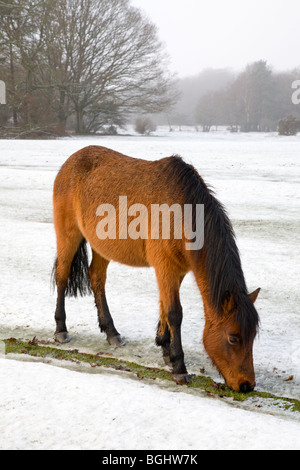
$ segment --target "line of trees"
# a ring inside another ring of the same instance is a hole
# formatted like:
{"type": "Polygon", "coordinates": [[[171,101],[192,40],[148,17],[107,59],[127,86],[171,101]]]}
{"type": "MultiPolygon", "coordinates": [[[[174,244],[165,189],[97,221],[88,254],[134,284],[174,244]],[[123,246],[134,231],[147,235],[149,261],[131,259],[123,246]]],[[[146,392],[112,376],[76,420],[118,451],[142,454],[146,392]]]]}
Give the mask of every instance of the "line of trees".
{"type": "Polygon", "coordinates": [[[258,61],[247,66],[245,70],[232,80],[225,88],[212,91],[210,91],[201,97],[195,109],[195,123],[202,126],[204,131],[209,131],[212,126],[225,125],[229,127],[233,132],[240,130],[244,132],[265,132],[277,130],[279,121],[290,115],[300,118],[300,109],[292,101],[292,84],[300,75],[300,70],[295,70],[291,72],[274,73],[268,65],[266,61],[258,61]]]}
{"type": "Polygon", "coordinates": [[[105,126],[113,129],[124,124],[131,113],[156,113],[164,111],[177,101],[178,94],[175,88],[173,78],[168,71],[167,58],[158,37],[156,26],[149,22],[138,9],[131,7],[129,0],[0,0],[0,78],[6,82],[8,106],[0,108],[0,126],[6,130],[10,126],[16,129],[50,129],[55,133],[64,135],[67,121],[73,119],[76,133],[94,133],[105,126]]]}

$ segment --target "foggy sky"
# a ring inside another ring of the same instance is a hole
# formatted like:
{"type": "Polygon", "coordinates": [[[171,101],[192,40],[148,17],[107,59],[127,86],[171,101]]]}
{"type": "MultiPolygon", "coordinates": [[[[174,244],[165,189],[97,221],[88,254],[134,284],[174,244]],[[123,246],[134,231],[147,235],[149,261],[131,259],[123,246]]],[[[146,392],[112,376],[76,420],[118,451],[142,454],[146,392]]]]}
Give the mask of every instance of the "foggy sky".
{"type": "Polygon", "coordinates": [[[300,66],[300,0],[292,0],[232,0],[131,0],[132,5],[142,9],[147,15],[159,28],[159,37],[165,44],[171,59],[170,68],[181,76],[195,75],[205,68],[220,68],[229,67],[236,71],[242,70],[247,64],[261,59],[266,60],[276,71],[289,70],[300,66]]]}

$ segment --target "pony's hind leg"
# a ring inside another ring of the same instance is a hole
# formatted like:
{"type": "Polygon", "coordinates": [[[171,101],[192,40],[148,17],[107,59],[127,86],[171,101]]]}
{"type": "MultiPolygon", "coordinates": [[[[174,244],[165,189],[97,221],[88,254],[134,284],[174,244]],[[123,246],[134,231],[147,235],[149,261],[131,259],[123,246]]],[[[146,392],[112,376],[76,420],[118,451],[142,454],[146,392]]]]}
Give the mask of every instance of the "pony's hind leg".
{"type": "Polygon", "coordinates": [[[105,291],[106,275],[109,262],[93,250],[93,256],[91,265],[89,269],[89,273],[92,290],[94,294],[98,315],[99,326],[101,331],[106,333],[109,344],[115,347],[123,347],[125,344],[115,327],[107,303],[105,291]]]}
{"type": "MultiPolygon", "coordinates": [[[[55,265],[55,280],[57,288],[57,300],[55,313],[56,329],[54,339],[60,343],[66,343],[70,341],[66,324],[65,299],[66,292],[68,287],[68,283],[74,259],[79,256],[81,249],[82,236],[79,231],[73,233],[73,236],[69,238],[58,237],[57,242],[57,259],[55,265]]],[[[76,293],[72,294],[76,296],[76,293]]]]}

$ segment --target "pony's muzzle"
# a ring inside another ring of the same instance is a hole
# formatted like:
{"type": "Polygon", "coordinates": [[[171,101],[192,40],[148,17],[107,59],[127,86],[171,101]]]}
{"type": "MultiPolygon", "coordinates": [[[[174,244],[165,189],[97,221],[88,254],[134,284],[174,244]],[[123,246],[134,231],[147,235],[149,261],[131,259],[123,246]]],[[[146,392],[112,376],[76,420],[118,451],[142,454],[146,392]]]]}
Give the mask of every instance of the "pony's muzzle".
{"type": "Polygon", "coordinates": [[[251,385],[250,382],[246,381],[247,382],[243,382],[240,386],[240,392],[243,393],[249,393],[253,391],[255,387],[256,384],[251,385]]]}

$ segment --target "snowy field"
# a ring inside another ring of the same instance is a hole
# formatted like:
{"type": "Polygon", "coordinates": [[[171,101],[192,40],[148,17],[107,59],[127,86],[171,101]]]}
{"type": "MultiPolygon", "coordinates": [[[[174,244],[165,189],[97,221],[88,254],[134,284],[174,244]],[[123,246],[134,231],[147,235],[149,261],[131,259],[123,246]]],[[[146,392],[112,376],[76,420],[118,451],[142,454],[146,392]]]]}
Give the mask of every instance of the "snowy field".
{"type": "MultiPolygon", "coordinates": [[[[153,160],[178,153],[196,167],[205,180],[215,188],[216,195],[227,207],[235,229],[249,291],[262,287],[257,304],[261,319],[261,330],[254,347],[257,389],[278,395],[300,399],[300,297],[299,293],[300,239],[300,137],[281,138],[273,134],[232,135],[220,132],[208,135],[184,132],[171,134],[162,132],[154,137],[132,137],[74,138],[51,141],[0,141],[0,287],[0,339],[11,337],[46,340],[52,338],[55,327],[54,322],[55,296],[50,291],[50,276],[55,256],[55,235],[52,223],[52,185],[60,166],[72,153],[89,144],[99,144],[132,156],[153,160]]],[[[300,449],[300,418],[288,414],[256,412],[231,406],[217,399],[187,394],[179,387],[161,388],[107,372],[89,373],[87,369],[82,373],[49,365],[6,358],[0,345],[0,449],[171,449],[300,449]]],[[[158,293],[152,269],[135,269],[111,263],[108,274],[107,298],[117,328],[126,340],[127,346],[119,351],[113,351],[98,330],[96,312],[92,298],[67,299],[67,324],[72,340],[70,348],[95,353],[100,351],[152,366],[163,367],[161,353],[154,343],[158,313],[158,293]]],[[[202,367],[216,381],[222,380],[205,353],[202,343],[204,316],[200,294],[191,275],[183,281],[181,294],[184,311],[183,344],[188,371],[199,374],[202,367]]]]}

